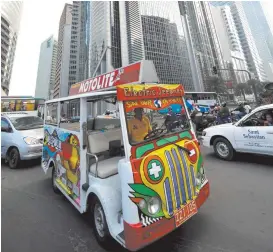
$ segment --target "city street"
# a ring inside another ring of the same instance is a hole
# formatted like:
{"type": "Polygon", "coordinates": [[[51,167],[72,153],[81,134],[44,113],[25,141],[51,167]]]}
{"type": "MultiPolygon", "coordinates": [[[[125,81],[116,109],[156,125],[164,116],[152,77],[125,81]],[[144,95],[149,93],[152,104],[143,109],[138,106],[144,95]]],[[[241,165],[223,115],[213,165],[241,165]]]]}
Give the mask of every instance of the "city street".
{"type": "MultiPolygon", "coordinates": [[[[273,251],[273,192],[272,188],[273,176],[273,159],[269,158],[250,155],[242,155],[233,162],[227,162],[217,159],[212,152],[203,148],[207,175],[210,181],[211,189],[211,194],[209,199],[196,215],[179,229],[156,243],[141,251],[174,252],[268,252],[273,251]]],[[[2,163],[2,248],[2,252],[28,252],[32,251],[47,252],[91,252],[106,251],[97,244],[91,229],[86,221],[64,197],[54,194],[51,188],[50,176],[45,176],[38,161],[25,163],[19,170],[11,170],[2,163]]],[[[112,251],[124,251],[120,246],[114,244],[112,251]]]]}

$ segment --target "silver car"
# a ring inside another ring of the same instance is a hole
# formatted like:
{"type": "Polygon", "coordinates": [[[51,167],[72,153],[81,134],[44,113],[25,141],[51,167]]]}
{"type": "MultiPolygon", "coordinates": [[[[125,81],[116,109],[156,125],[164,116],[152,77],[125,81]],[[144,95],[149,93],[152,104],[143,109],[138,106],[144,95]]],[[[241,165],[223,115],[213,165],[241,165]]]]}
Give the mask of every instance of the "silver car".
{"type": "Polygon", "coordinates": [[[31,116],[27,114],[21,114],[12,113],[8,114],[1,114],[1,158],[5,159],[11,169],[17,168],[21,160],[28,160],[33,159],[40,158],[42,154],[43,136],[43,120],[36,116],[31,116]]]}

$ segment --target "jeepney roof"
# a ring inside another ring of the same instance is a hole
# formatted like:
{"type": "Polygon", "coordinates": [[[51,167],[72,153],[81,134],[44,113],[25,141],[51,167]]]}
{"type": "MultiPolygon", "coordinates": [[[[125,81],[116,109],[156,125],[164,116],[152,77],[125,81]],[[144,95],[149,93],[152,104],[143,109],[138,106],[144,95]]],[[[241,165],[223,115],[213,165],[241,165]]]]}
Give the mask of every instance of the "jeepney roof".
{"type": "Polygon", "coordinates": [[[117,91],[116,92],[116,88],[112,88],[112,90],[111,91],[107,91],[101,90],[103,91],[98,91],[90,93],[85,93],[71,96],[59,98],[54,99],[50,100],[49,100],[45,102],[46,104],[51,103],[65,101],[73,100],[81,98],[90,97],[103,96],[112,95],[116,95],[117,91]]]}

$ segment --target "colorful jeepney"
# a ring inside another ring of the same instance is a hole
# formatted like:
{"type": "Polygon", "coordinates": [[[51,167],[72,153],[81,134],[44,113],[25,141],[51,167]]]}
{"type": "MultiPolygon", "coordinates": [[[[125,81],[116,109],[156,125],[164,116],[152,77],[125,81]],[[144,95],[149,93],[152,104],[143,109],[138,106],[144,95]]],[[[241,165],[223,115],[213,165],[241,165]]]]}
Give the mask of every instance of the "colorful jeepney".
{"type": "Polygon", "coordinates": [[[43,151],[42,165],[45,172],[51,169],[52,177],[52,185],[55,192],[62,192],[81,213],[89,212],[94,223],[94,232],[98,241],[105,244],[111,236],[126,248],[132,251],[138,250],[157,240],[177,228],[194,215],[209,196],[209,183],[205,175],[203,160],[197,140],[185,105],[183,85],[179,84],[157,84],[158,80],[154,66],[151,61],[142,61],[123,68],[85,81],[71,87],[70,97],[47,101],[46,106],[55,105],[58,112],[56,125],[45,121],[45,135],[43,151]],[[61,114],[65,107],[69,113],[69,105],[63,106],[72,100],[76,105],[76,99],[80,108],[80,121],[76,123],[60,123],[61,114]],[[115,108],[119,116],[111,117],[105,117],[97,115],[98,108],[97,104],[103,101],[115,108]],[[171,109],[173,105],[181,106],[181,113],[173,113],[171,109]],[[160,115],[159,111],[168,107],[170,112],[166,115],[160,115]]]}

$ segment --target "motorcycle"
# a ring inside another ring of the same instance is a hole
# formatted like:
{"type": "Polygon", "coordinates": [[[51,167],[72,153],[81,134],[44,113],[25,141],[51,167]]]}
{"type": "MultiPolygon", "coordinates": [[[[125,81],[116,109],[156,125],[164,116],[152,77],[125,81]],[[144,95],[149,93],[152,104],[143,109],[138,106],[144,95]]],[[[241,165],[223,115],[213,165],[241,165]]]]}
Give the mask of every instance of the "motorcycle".
{"type": "Polygon", "coordinates": [[[195,125],[196,129],[196,133],[198,134],[202,134],[202,131],[206,128],[216,125],[216,116],[215,116],[211,114],[204,114],[200,112],[196,113],[192,113],[191,115],[192,121],[195,125]]]}

